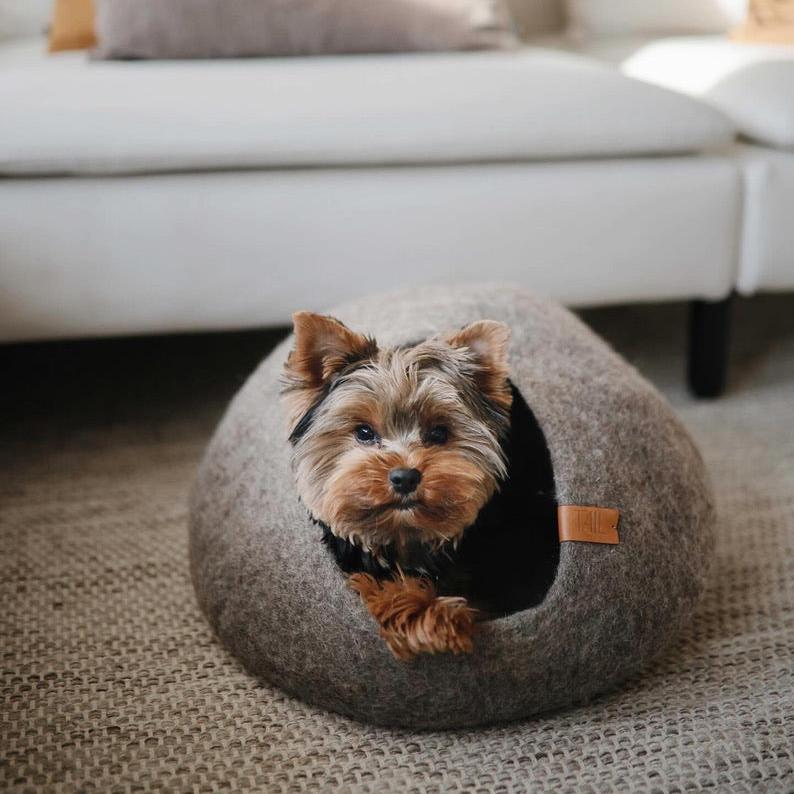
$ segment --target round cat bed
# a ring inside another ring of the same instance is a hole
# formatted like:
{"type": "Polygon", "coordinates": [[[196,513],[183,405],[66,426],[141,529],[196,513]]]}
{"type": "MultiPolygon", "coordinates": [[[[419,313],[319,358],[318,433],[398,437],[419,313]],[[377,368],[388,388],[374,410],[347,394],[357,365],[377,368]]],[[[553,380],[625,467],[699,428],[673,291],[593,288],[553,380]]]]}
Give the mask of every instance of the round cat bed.
{"type": "Polygon", "coordinates": [[[480,624],[472,654],[421,655],[411,662],[395,660],[380,637],[376,623],[346,581],[299,500],[290,466],[287,433],[279,398],[279,379],[292,339],[282,342],[253,374],[232,402],[206,453],[191,496],[190,539],[192,576],[200,605],[223,643],[255,674],[310,703],[369,722],[423,728],[463,727],[514,719],[580,701],[616,685],[664,648],[687,620],[703,586],[712,545],[713,506],[703,463],[689,436],[653,387],[569,312],[555,304],[509,287],[461,287],[407,292],[363,299],[330,312],[353,329],[374,335],[382,346],[410,342],[481,319],[498,319],[511,326],[510,373],[525,424],[514,455],[527,448],[537,457],[540,438],[547,469],[526,476],[549,477],[557,504],[614,508],[620,512],[617,544],[557,540],[557,527],[530,509],[522,515],[520,497],[514,517],[523,537],[532,539],[526,554],[506,554],[503,558],[531,557],[521,569],[532,582],[526,608],[480,624]]]}

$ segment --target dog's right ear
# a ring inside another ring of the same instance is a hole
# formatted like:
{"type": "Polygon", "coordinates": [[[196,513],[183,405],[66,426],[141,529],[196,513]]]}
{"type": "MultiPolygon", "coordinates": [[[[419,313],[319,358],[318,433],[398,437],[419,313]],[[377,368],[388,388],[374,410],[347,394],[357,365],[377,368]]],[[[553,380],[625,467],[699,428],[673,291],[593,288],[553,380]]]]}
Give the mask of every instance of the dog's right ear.
{"type": "Polygon", "coordinates": [[[304,388],[315,389],[321,387],[335,374],[345,366],[358,360],[374,355],[377,351],[376,343],[372,339],[352,331],[337,319],[327,316],[303,311],[293,314],[295,346],[289,357],[286,366],[287,371],[296,384],[304,388]]]}
{"type": "Polygon", "coordinates": [[[295,345],[285,365],[284,378],[284,396],[289,408],[291,425],[295,424],[316,400],[323,388],[333,376],[350,363],[374,356],[377,352],[377,346],[374,340],[352,331],[340,321],[328,316],[302,311],[293,315],[295,345]]]}

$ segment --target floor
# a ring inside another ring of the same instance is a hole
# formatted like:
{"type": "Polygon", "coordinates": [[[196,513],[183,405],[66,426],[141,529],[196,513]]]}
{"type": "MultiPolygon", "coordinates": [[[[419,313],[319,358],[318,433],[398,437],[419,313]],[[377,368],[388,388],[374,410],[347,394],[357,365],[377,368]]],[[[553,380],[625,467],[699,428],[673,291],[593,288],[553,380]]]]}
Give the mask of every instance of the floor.
{"type": "Polygon", "coordinates": [[[717,556],[711,586],[692,625],[669,652],[621,690],[585,706],[529,721],[477,731],[416,733],[372,728],[310,708],[248,677],[216,642],[195,605],[186,566],[186,491],[206,441],[228,398],[281,333],[262,332],[0,347],[0,616],[0,788],[5,791],[462,791],[794,791],[794,295],[740,301],[736,313],[730,389],[719,401],[693,401],[683,389],[683,346],[686,311],[683,305],[627,307],[585,312],[585,319],[663,390],[702,448],[714,479],[719,511],[717,556]]]}

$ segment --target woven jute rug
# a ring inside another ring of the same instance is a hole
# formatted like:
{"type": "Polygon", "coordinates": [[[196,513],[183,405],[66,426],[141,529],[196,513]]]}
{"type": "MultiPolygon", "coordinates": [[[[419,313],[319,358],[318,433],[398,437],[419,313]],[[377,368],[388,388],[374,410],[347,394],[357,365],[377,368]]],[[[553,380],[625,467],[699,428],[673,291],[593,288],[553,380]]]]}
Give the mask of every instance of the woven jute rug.
{"type": "Polygon", "coordinates": [[[480,731],[423,733],[370,728],[304,705],[250,678],[215,640],[195,605],[187,570],[185,495],[199,457],[224,403],[276,337],[262,333],[0,348],[4,388],[0,400],[0,654],[0,789],[12,791],[337,791],[374,792],[571,791],[794,791],[794,299],[777,297],[738,305],[731,391],[716,402],[696,402],[687,397],[681,383],[684,307],[640,307],[590,312],[586,318],[662,388],[698,441],[714,477],[719,509],[718,548],[712,583],[692,626],[664,656],[620,690],[564,712],[480,731]]]}

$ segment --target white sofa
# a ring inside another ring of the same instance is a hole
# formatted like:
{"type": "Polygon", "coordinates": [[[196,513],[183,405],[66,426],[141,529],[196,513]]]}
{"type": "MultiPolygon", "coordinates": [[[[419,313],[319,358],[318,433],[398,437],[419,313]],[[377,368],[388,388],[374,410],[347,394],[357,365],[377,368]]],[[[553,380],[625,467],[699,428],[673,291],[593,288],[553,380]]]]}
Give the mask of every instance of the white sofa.
{"type": "MultiPolygon", "coordinates": [[[[695,299],[693,360],[696,392],[718,392],[723,375],[727,298],[733,292],[793,288],[792,231],[785,207],[794,193],[794,153],[787,135],[794,125],[794,94],[770,89],[769,106],[756,88],[743,95],[739,87],[725,100],[664,71],[661,55],[643,68],[643,47],[692,47],[696,39],[576,38],[564,35],[561,8],[554,0],[511,0],[528,44],[517,52],[396,55],[210,62],[92,62],[83,53],[45,54],[42,36],[0,41],[0,341],[283,324],[298,307],[320,307],[369,290],[467,279],[515,281],[574,305],[665,299],[695,299]]],[[[734,50],[718,34],[698,46],[734,50]]],[[[794,60],[776,68],[791,76],[794,60]]]]}
{"type": "Polygon", "coordinates": [[[743,224],[736,282],[737,291],[748,296],[757,291],[794,290],[794,226],[790,219],[794,210],[794,46],[735,43],[724,35],[626,36],[582,40],[563,33],[544,37],[535,41],[613,65],[627,76],[694,97],[723,113],[737,128],[737,143],[724,153],[734,159],[743,176],[743,224]]]}

